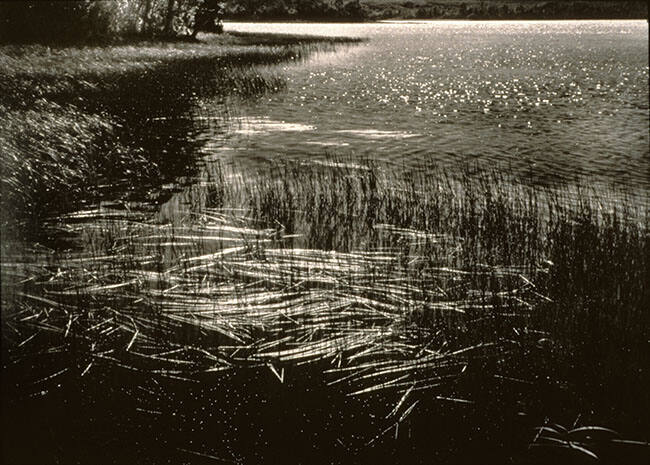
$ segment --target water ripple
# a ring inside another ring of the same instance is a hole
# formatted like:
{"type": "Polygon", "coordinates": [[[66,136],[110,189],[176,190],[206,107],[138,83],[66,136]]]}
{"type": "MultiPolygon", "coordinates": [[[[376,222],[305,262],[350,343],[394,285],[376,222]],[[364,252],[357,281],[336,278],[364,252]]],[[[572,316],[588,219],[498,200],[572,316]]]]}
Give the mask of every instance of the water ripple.
{"type": "Polygon", "coordinates": [[[333,53],[322,54],[301,64],[283,65],[281,71],[288,79],[287,90],[244,107],[242,112],[251,118],[234,132],[248,137],[229,140],[241,160],[280,154],[295,158],[311,158],[344,146],[348,154],[415,166],[433,161],[444,163],[475,159],[504,166],[528,180],[532,166],[540,180],[568,180],[587,175],[600,182],[622,183],[647,189],[650,185],[648,102],[648,25],[643,21],[536,21],[500,22],[440,21],[419,23],[342,25],[286,24],[228,24],[228,29],[358,36],[368,37],[367,43],[333,53]]]}

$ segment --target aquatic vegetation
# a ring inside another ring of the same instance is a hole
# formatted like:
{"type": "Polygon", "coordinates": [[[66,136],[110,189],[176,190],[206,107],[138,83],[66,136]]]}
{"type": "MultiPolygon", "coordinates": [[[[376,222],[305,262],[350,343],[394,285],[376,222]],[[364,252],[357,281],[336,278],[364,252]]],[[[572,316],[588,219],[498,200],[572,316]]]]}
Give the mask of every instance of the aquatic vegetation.
{"type": "MultiPolygon", "coordinates": [[[[330,49],[345,39],[331,38],[319,42],[313,37],[287,35],[264,39],[264,45],[254,45],[260,38],[255,35],[208,36],[201,43],[143,43],[132,45],[85,47],[5,46],[0,49],[0,91],[2,95],[0,141],[3,170],[1,211],[4,231],[38,229],[34,222],[50,214],[59,212],[79,201],[90,201],[99,196],[98,186],[115,190],[121,186],[163,184],[171,172],[175,177],[190,169],[193,161],[180,155],[180,142],[173,147],[164,146],[156,139],[142,140],[142,125],[159,117],[168,115],[171,107],[177,117],[188,111],[197,99],[218,95],[250,98],[282,89],[285,84],[280,77],[261,71],[253,66],[302,59],[315,51],[330,49]]],[[[226,119],[228,114],[223,112],[213,116],[226,119]]]]}
{"type": "Polygon", "coordinates": [[[530,463],[544,463],[549,460],[555,459],[567,463],[594,462],[592,461],[612,463],[622,457],[634,463],[641,463],[648,451],[649,444],[638,441],[622,439],[619,433],[609,428],[597,426],[584,426],[568,428],[558,424],[552,423],[536,428],[537,432],[529,447],[528,459],[530,463]]]}
{"type": "MultiPolygon", "coordinates": [[[[522,410],[530,415],[595,408],[604,397],[628,411],[627,399],[611,400],[613,385],[605,393],[586,384],[582,374],[590,372],[589,380],[628,379],[627,387],[645,385],[634,367],[643,365],[643,355],[632,351],[647,337],[647,288],[643,277],[648,265],[647,213],[606,195],[568,189],[548,190],[518,184],[493,171],[451,173],[431,168],[404,174],[376,165],[333,160],[331,164],[281,164],[257,177],[215,168],[194,195],[204,198],[177,223],[153,222],[145,215],[112,208],[92,209],[59,217],[55,227],[86,244],[81,251],[56,252],[36,251],[34,258],[6,255],[3,265],[5,341],[12,370],[43,357],[44,369],[26,385],[45,393],[59,383],[73,384],[123,371],[141,380],[202,386],[212,383],[238,391],[233,376],[245,384],[265,373],[290,392],[301,382],[339,400],[333,405],[320,405],[319,412],[345,411],[345,402],[372,403],[381,420],[370,420],[358,431],[361,455],[399,433],[400,428],[412,431],[434,411],[449,428],[461,428],[448,415],[458,409],[474,418],[492,412],[489,421],[499,425],[522,410]],[[612,358],[592,359],[585,355],[596,351],[612,358]],[[574,391],[580,391],[580,404],[576,408],[574,391]],[[628,357],[625,364],[613,362],[620,356],[628,357]]],[[[140,408],[159,410],[158,402],[140,394],[140,408]]],[[[241,402],[254,404],[259,391],[250,385],[241,402]]],[[[635,403],[647,405],[647,396],[636,390],[635,403]]],[[[119,377],[110,382],[120,390],[119,377]]],[[[424,442],[421,430],[413,436],[424,442]]],[[[337,436],[344,443],[356,440],[337,436]]]]}

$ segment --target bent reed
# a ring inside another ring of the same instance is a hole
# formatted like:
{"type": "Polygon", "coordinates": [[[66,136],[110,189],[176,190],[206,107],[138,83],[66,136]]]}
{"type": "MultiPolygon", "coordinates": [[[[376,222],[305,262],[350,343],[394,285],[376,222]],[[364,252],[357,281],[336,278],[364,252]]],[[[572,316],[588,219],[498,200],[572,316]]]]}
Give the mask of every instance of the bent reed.
{"type": "MultiPolygon", "coordinates": [[[[79,378],[93,371],[120,369],[183,380],[230,370],[265,368],[284,384],[285,370],[304,369],[307,377],[354,396],[379,392],[394,399],[390,417],[398,418],[425,397],[470,404],[476,402],[474,387],[459,388],[466,379],[502,380],[516,387],[579,361],[563,381],[583,390],[579,373],[589,372],[590,380],[606,384],[613,372],[637,379],[644,355],[632,352],[644,344],[648,328],[646,275],[648,267],[647,212],[636,205],[585,190],[550,189],[521,185],[492,170],[475,173],[429,168],[405,174],[373,163],[331,163],[285,163],[253,178],[214,167],[194,192],[185,192],[199,208],[185,210],[183,220],[161,223],[122,209],[98,208],[61,216],[54,224],[60,230],[80,238],[84,247],[41,257],[30,263],[9,255],[3,258],[3,282],[18,282],[16,292],[3,292],[5,345],[18,365],[34,347],[45,347],[50,361],[58,359],[42,382],[79,378]],[[604,356],[597,361],[588,357],[594,351],[604,356]]],[[[606,394],[597,390],[584,396],[583,402],[598,402],[606,394]]]]}

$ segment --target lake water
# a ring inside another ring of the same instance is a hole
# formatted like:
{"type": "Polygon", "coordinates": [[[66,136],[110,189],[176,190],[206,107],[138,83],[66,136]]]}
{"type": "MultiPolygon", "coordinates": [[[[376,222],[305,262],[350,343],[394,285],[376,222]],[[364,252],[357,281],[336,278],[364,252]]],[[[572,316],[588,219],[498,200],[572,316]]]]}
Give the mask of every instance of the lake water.
{"type": "Polygon", "coordinates": [[[197,136],[203,141],[203,152],[214,157],[235,159],[244,165],[271,158],[318,160],[330,155],[375,159],[411,167],[431,162],[451,164],[468,160],[488,164],[536,182],[582,178],[647,190],[650,166],[648,104],[648,24],[644,21],[516,21],[510,22],[432,21],[359,24],[333,24],[226,23],[226,31],[273,32],[361,37],[368,40],[360,45],[340,47],[337,52],[316,54],[304,62],[279,66],[288,84],[287,89],[254,101],[235,104],[230,131],[204,131],[197,136]]]}

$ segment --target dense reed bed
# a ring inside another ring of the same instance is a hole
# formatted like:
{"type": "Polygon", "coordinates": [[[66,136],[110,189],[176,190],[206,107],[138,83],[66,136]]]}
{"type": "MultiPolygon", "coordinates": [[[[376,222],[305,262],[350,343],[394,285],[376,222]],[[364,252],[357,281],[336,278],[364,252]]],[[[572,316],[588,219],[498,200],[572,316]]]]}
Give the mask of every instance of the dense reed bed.
{"type": "MultiPolygon", "coordinates": [[[[140,192],[146,192],[150,186],[163,184],[181,175],[190,175],[194,165],[190,157],[191,118],[186,115],[201,102],[216,96],[250,98],[284,88],[282,79],[254,66],[302,59],[314,52],[332,50],[336,44],[353,43],[354,39],[326,38],[281,35],[274,37],[240,34],[217,36],[203,36],[200,42],[142,42],[131,44],[77,47],[71,46],[1,46],[0,51],[0,144],[3,170],[2,185],[2,215],[3,231],[12,235],[38,229],[39,219],[56,212],[64,211],[79,202],[90,202],[106,197],[106,190],[110,188],[113,199],[131,193],[133,184],[141,186],[140,192]],[[163,140],[143,129],[148,123],[165,118],[178,137],[170,137],[163,140]]],[[[208,117],[215,120],[227,119],[228,107],[224,104],[223,109],[210,108],[208,117]]]]}
{"type": "MultiPolygon", "coordinates": [[[[60,416],[70,407],[70,391],[114,416],[115,410],[100,403],[101,393],[126,405],[125,429],[159,419],[170,431],[153,430],[152,437],[175,443],[157,462],[190,452],[197,461],[224,458],[240,463],[311,460],[316,455],[325,463],[428,463],[432,457],[443,462],[532,461],[539,452],[615,461],[618,453],[640,462],[648,451],[645,443],[577,440],[582,433],[550,427],[536,435],[531,427],[551,421],[577,426],[599,421],[640,440],[647,423],[643,415],[650,405],[647,392],[648,291],[647,286],[648,255],[647,212],[636,199],[626,199],[613,192],[525,186],[492,171],[423,169],[406,173],[378,165],[333,161],[322,164],[280,164],[258,176],[228,172],[214,164],[202,171],[202,182],[182,194],[187,208],[173,223],[152,221],[148,215],[108,208],[88,209],[60,217],[52,226],[78,242],[67,253],[38,249],[27,255],[3,255],[3,363],[15,382],[4,394],[19,406],[62,395],[60,416]],[[277,454],[289,446],[296,452],[292,458],[277,454]],[[532,439],[546,447],[526,449],[532,439]],[[224,420],[214,421],[216,404],[224,420]],[[244,452],[248,440],[255,452],[244,452]]],[[[100,414],[75,406],[81,418],[100,418],[100,414]]],[[[147,446],[140,443],[132,449],[146,455],[147,446]]]]}

